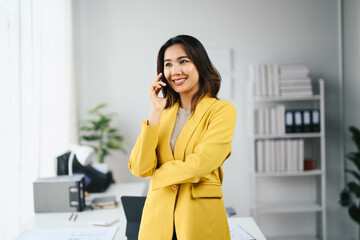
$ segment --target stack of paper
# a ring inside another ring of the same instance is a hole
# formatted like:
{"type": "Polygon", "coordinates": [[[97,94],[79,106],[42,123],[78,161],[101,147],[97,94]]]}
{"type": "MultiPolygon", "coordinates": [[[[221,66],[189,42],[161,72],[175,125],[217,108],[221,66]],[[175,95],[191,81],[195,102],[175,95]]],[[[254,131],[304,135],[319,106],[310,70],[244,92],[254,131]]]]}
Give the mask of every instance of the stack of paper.
{"type": "Polygon", "coordinates": [[[290,65],[268,64],[262,64],[258,65],[249,65],[249,80],[254,82],[254,96],[265,97],[288,96],[309,96],[313,95],[312,85],[311,80],[308,75],[310,70],[304,65],[290,65]]]}
{"type": "Polygon", "coordinates": [[[31,229],[26,230],[19,235],[15,240],[60,240],[58,239],[65,240],[112,240],[114,237],[118,227],[108,227],[106,228],[75,228],[53,229],[31,229]]]}
{"type": "Polygon", "coordinates": [[[282,96],[309,96],[313,95],[311,80],[308,76],[310,70],[304,65],[281,65],[280,68],[280,91],[282,96]]]}
{"type": "Polygon", "coordinates": [[[253,237],[239,226],[238,224],[234,224],[230,223],[229,225],[231,240],[257,240],[253,237]]]}

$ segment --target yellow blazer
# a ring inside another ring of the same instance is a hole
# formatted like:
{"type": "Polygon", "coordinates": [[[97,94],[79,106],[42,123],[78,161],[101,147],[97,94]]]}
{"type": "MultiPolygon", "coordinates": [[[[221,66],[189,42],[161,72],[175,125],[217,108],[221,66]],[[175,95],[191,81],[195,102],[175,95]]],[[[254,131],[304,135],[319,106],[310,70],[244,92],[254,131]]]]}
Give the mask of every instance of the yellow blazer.
{"type": "Polygon", "coordinates": [[[221,186],[223,177],[222,164],[230,156],[232,140],[236,122],[236,111],[233,105],[225,101],[205,96],[198,104],[193,114],[185,124],[176,141],[173,154],[170,145],[170,140],[179,106],[178,102],[171,108],[163,111],[159,125],[148,126],[146,121],[142,123],[142,130],[133,149],[128,163],[130,170],[135,176],[142,177],[153,175],[143,212],[139,234],[139,240],[171,240],[175,226],[178,240],[228,240],[230,236],[226,213],[222,197],[223,197],[221,186]]]}

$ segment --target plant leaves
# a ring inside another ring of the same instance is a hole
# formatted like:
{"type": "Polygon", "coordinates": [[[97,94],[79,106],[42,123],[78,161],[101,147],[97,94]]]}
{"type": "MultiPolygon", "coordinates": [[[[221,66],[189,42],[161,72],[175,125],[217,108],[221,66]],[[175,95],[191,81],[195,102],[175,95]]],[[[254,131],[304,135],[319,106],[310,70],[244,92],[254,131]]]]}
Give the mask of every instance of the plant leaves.
{"type": "Polygon", "coordinates": [[[351,198],[350,194],[346,188],[344,189],[343,190],[340,195],[340,199],[339,202],[342,207],[347,207],[351,205],[351,198]]]}
{"type": "Polygon", "coordinates": [[[120,150],[124,152],[126,152],[126,148],[123,142],[112,140],[108,142],[106,143],[108,144],[106,144],[109,148],[114,149],[120,150]]]}
{"type": "Polygon", "coordinates": [[[351,174],[360,182],[360,174],[359,174],[355,171],[353,170],[347,169],[344,171],[351,174]]]}
{"type": "Polygon", "coordinates": [[[92,127],[84,126],[80,128],[80,131],[93,131],[94,129],[92,127]]]}
{"type": "Polygon", "coordinates": [[[348,186],[348,191],[355,194],[359,199],[360,197],[360,186],[354,182],[350,182],[346,185],[348,186]]]}
{"type": "Polygon", "coordinates": [[[111,119],[104,117],[106,116],[100,115],[100,118],[98,122],[97,122],[99,126],[99,128],[100,128],[104,130],[109,126],[109,121],[110,123],[111,119]]]}
{"type": "Polygon", "coordinates": [[[87,141],[93,141],[101,139],[100,138],[100,136],[96,135],[89,135],[87,136],[82,136],[83,139],[87,141]]]}
{"type": "Polygon", "coordinates": [[[104,103],[102,104],[101,104],[97,106],[93,109],[88,111],[89,114],[96,114],[98,111],[99,110],[102,108],[106,107],[107,105],[108,104],[104,103]]]}
{"type": "Polygon", "coordinates": [[[358,223],[356,224],[360,224],[360,211],[358,207],[357,207],[353,204],[348,210],[349,214],[354,221],[358,223]]]}
{"type": "Polygon", "coordinates": [[[117,132],[118,130],[114,128],[108,128],[110,129],[106,129],[106,130],[109,134],[117,132]]]}
{"type": "Polygon", "coordinates": [[[109,135],[109,140],[115,140],[121,142],[123,141],[123,137],[119,135],[109,135]]]}
{"type": "Polygon", "coordinates": [[[349,129],[349,130],[352,134],[352,139],[354,142],[358,150],[360,150],[360,133],[359,129],[354,126],[350,126],[349,129]]]}
{"type": "Polygon", "coordinates": [[[346,157],[356,166],[359,171],[360,171],[360,152],[350,152],[346,154],[346,157]]]}

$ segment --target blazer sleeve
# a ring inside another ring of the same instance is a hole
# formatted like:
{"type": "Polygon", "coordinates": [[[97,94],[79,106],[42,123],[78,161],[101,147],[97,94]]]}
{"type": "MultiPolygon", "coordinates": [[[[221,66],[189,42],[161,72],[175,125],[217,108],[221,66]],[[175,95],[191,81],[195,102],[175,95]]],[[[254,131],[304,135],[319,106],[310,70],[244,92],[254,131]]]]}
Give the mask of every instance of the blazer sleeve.
{"type": "Polygon", "coordinates": [[[147,121],[142,122],[142,130],[133,148],[128,162],[129,168],[133,175],[140,177],[145,177],[149,176],[153,174],[157,166],[157,157],[156,150],[158,142],[159,132],[159,124],[151,126],[147,126],[147,121]]]}
{"type": "Polygon", "coordinates": [[[211,118],[207,129],[204,134],[200,143],[195,148],[193,153],[186,156],[184,161],[180,160],[175,160],[166,162],[156,169],[153,175],[152,182],[152,189],[154,190],[175,184],[178,184],[190,182],[199,182],[199,179],[209,174],[221,166],[226,159],[231,155],[231,144],[236,122],[236,110],[232,104],[228,103],[228,104],[217,109],[211,118]]]}

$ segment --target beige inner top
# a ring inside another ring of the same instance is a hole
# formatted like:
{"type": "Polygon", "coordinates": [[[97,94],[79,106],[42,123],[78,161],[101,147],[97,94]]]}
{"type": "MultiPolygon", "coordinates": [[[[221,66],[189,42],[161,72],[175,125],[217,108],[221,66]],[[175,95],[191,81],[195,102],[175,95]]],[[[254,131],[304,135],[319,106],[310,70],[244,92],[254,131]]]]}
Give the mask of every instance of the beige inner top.
{"type": "Polygon", "coordinates": [[[174,147],[177,139],[183,127],[191,114],[191,109],[183,109],[180,107],[179,107],[176,118],[176,120],[173,131],[171,136],[170,143],[171,148],[173,153],[174,153],[174,147]]]}

